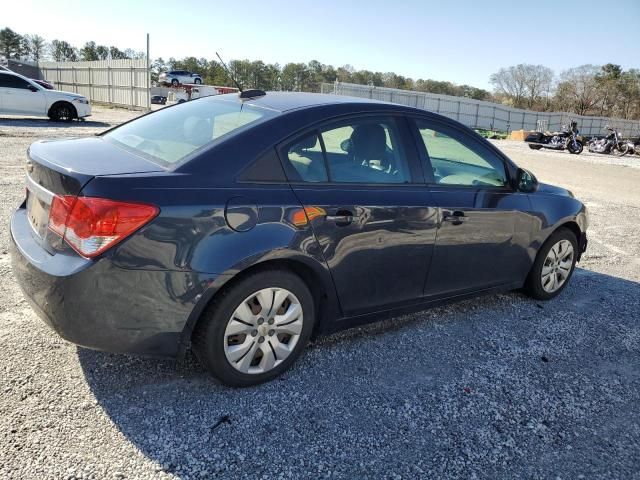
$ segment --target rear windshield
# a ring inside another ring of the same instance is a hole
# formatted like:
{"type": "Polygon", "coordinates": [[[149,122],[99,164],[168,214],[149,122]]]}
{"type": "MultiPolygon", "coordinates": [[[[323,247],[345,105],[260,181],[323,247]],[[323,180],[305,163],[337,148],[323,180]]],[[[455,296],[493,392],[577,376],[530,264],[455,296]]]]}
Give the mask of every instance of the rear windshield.
{"type": "Polygon", "coordinates": [[[208,144],[243,127],[258,123],[276,115],[274,111],[244,104],[234,100],[225,100],[209,97],[183,103],[174,107],[163,109],[111,130],[103,136],[104,139],[121,147],[139,154],[164,167],[174,166],[195,151],[208,144]]]}

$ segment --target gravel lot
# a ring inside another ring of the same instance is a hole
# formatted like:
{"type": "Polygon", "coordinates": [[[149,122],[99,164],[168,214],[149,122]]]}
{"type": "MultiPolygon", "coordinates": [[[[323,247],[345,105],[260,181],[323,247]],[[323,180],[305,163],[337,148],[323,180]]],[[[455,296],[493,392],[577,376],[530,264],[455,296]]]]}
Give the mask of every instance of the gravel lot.
{"type": "Polygon", "coordinates": [[[555,300],[544,304],[515,293],[486,297],[334,335],[314,343],[284,378],[256,388],[235,390],[216,385],[191,357],[177,365],[171,361],[108,354],[80,349],[56,337],[29,309],[13,279],[7,253],[9,216],[23,197],[24,150],[37,138],[91,134],[135,116],[133,112],[95,108],[92,121],[63,125],[41,120],[0,119],[0,220],[4,226],[0,233],[0,479],[94,478],[322,478],[640,478],[640,157],[615,159],[602,156],[530,151],[522,142],[496,142],[515,161],[534,172],[540,180],[566,186],[587,203],[591,215],[590,246],[568,288],[555,300]]]}

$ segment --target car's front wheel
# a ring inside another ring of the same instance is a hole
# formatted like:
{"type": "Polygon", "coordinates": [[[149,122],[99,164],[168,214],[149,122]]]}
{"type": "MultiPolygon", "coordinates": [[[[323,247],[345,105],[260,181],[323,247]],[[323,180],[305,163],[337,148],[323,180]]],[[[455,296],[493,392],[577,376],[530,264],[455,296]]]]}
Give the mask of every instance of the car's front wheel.
{"type": "Polygon", "coordinates": [[[179,83],[178,79],[175,79],[175,78],[171,80],[171,84],[173,87],[177,87],[179,84],[179,83]]]}
{"type": "Polygon", "coordinates": [[[525,283],[524,291],[531,297],[542,300],[548,300],[558,295],[567,285],[573,273],[577,259],[578,248],[577,239],[573,232],[566,228],[560,228],[550,236],[538,252],[536,259],[525,283]]]}
{"type": "Polygon", "coordinates": [[[210,373],[227,385],[241,387],[251,386],[273,379],[288,369],[302,352],[312,332],[315,318],[313,297],[304,282],[295,274],[282,270],[264,270],[244,278],[217,297],[207,309],[193,333],[193,347],[197,356],[210,373]]]}
{"type": "Polygon", "coordinates": [[[195,84],[201,84],[202,82],[203,81],[199,78],[196,78],[194,81],[195,84]]]}
{"type": "Polygon", "coordinates": [[[67,102],[60,102],[52,106],[50,110],[49,115],[50,119],[54,121],[61,121],[70,122],[77,117],[77,113],[74,106],[67,102]]]}

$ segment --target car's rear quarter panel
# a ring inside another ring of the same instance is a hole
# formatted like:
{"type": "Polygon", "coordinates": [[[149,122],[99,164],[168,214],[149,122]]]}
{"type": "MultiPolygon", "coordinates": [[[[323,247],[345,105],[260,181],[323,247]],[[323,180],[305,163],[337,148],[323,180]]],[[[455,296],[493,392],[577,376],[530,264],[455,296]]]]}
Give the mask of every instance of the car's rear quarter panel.
{"type": "Polygon", "coordinates": [[[108,274],[97,277],[101,288],[123,293],[126,298],[124,305],[134,303],[142,318],[147,318],[150,329],[156,321],[164,331],[189,332],[213,295],[235,275],[252,267],[276,261],[296,262],[312,271],[321,284],[323,290],[333,294],[331,279],[320,249],[309,225],[293,225],[293,212],[300,211],[301,206],[288,185],[250,185],[229,187],[211,186],[218,182],[210,177],[166,173],[157,175],[127,175],[99,177],[91,181],[83,190],[83,194],[150,203],[160,207],[160,214],[156,219],[108,253],[109,262],[118,274],[110,278],[108,274]],[[239,226],[236,218],[249,219],[239,226]],[[231,228],[230,223],[236,227],[247,231],[238,231],[231,228]],[[123,282],[121,275],[127,275],[127,280],[123,282]]]}

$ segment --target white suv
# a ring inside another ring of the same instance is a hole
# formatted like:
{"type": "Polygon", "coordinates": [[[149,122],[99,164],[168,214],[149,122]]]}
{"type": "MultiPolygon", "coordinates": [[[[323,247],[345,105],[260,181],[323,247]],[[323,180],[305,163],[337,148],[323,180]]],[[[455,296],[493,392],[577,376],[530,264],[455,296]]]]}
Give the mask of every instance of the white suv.
{"type": "Polygon", "coordinates": [[[46,89],[24,76],[11,72],[0,70],[0,114],[39,116],[47,116],[53,120],[70,121],[76,118],[83,118],[91,115],[91,107],[87,98],[75,93],[46,89]]]}
{"type": "Polygon", "coordinates": [[[202,79],[199,74],[186,71],[182,70],[173,70],[175,71],[164,72],[159,75],[159,82],[163,84],[169,84],[175,87],[181,84],[202,84],[202,79]]]}

